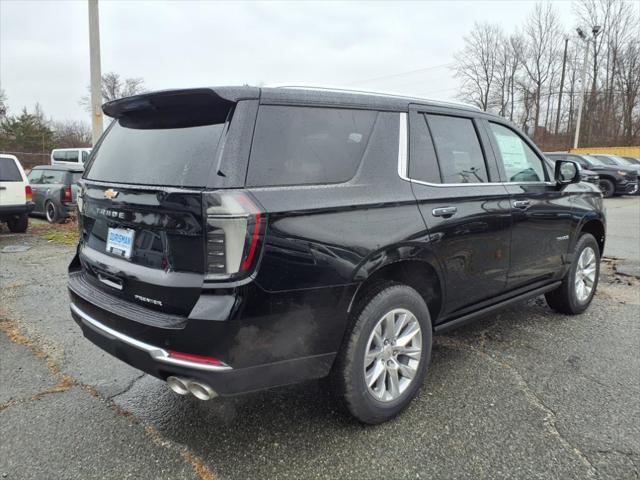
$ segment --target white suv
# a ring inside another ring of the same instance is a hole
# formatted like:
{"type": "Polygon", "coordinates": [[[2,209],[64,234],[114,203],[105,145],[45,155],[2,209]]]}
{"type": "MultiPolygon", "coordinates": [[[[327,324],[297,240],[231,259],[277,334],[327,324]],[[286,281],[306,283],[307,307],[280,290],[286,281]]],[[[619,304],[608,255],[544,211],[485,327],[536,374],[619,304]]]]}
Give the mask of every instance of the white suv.
{"type": "Polygon", "coordinates": [[[28,225],[28,215],[34,206],[32,199],[32,190],[27,178],[21,165],[17,158],[12,155],[0,154],[0,222],[6,222],[8,227],[11,232],[18,233],[26,232],[28,225]]]}

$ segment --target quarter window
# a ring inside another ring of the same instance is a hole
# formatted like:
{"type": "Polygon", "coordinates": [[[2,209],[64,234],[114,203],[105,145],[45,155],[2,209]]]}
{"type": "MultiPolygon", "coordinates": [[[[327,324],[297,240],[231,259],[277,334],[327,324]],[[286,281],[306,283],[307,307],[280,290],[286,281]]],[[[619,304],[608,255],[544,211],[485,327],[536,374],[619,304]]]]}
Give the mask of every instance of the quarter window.
{"type": "Polygon", "coordinates": [[[531,148],[519,135],[512,130],[502,125],[494,123],[490,123],[490,128],[496,141],[500,158],[504,167],[507,182],[541,182],[545,181],[545,177],[544,168],[541,160],[531,148]]]}
{"type": "Polygon", "coordinates": [[[483,183],[488,182],[488,174],[483,154],[476,130],[471,119],[441,115],[429,114],[427,118],[436,151],[442,183],[483,183]]]}
{"type": "Polygon", "coordinates": [[[251,186],[267,186],[335,183],[346,182],[353,177],[360,163],[370,136],[377,113],[373,111],[308,107],[262,106],[258,114],[250,161],[247,184],[251,186]]]}

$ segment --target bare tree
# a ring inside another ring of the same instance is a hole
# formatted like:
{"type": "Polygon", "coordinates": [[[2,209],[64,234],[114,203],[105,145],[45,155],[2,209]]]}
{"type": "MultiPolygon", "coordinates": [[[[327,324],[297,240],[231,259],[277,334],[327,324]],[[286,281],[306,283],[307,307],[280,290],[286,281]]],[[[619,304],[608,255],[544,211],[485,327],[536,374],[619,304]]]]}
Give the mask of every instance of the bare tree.
{"type": "Polygon", "coordinates": [[[561,32],[559,23],[554,7],[550,4],[537,4],[525,23],[524,34],[525,39],[521,55],[526,73],[533,86],[534,104],[534,135],[540,121],[542,92],[553,72],[559,57],[558,49],[560,44],[561,32]]]}
{"type": "MultiPolygon", "coordinates": [[[[102,75],[101,85],[102,97],[103,103],[125,97],[132,96],[146,91],[143,78],[123,78],[118,74],[114,72],[108,72],[102,75]]],[[[82,97],[79,102],[87,111],[91,111],[90,92],[82,97]]],[[[90,91],[90,86],[86,88],[90,91]]]]}
{"type": "Polygon", "coordinates": [[[7,114],[8,108],[6,104],[7,98],[6,94],[4,90],[0,88],[0,119],[4,118],[7,114]]]}
{"type": "Polygon", "coordinates": [[[640,105],[640,41],[636,39],[632,42],[628,44],[624,50],[620,52],[617,60],[616,77],[616,85],[620,92],[622,112],[622,135],[626,145],[631,145],[635,142],[640,143],[640,122],[638,121],[640,105]],[[634,122],[634,113],[635,112],[636,119],[634,122]]]}
{"type": "Polygon", "coordinates": [[[89,124],[81,121],[52,121],[53,141],[56,148],[90,147],[92,142],[92,132],[89,124]]]}
{"type": "Polygon", "coordinates": [[[500,27],[494,24],[486,23],[475,23],[471,33],[464,37],[464,48],[455,54],[454,77],[461,79],[462,89],[459,95],[460,98],[477,106],[483,110],[489,110],[492,89],[498,67],[498,55],[500,47],[504,40],[500,27]]]}

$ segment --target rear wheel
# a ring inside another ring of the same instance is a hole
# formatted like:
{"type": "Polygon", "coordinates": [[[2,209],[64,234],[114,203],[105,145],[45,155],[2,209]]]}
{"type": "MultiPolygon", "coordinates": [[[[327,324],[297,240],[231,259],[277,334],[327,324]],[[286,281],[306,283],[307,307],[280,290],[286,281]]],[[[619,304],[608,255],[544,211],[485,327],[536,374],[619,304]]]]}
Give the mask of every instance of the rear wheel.
{"type": "Polygon", "coordinates": [[[338,355],[332,374],[333,386],[347,410],[361,422],[375,424],[388,420],[406,408],[422,384],[430,358],[432,337],[431,324],[428,308],[420,294],[406,285],[387,283],[376,288],[360,303],[357,315],[338,355]]]}
{"type": "Polygon", "coordinates": [[[46,218],[49,223],[59,223],[61,220],[60,215],[57,208],[53,202],[47,201],[45,205],[45,212],[46,218]]]}
{"type": "Polygon", "coordinates": [[[570,314],[578,314],[583,312],[590,304],[596,291],[599,276],[600,260],[600,253],[598,244],[593,235],[584,233],[579,239],[576,245],[573,261],[570,268],[562,282],[561,286],[545,295],[547,302],[551,308],[561,313],[570,314]]]}
{"type": "Polygon", "coordinates": [[[28,227],[28,214],[24,214],[16,217],[12,217],[7,220],[7,225],[10,231],[14,233],[23,233],[27,231],[28,227]]]}
{"type": "Polygon", "coordinates": [[[604,198],[609,198],[613,196],[615,191],[615,187],[613,182],[607,179],[600,179],[599,183],[599,187],[602,193],[604,198]]]}

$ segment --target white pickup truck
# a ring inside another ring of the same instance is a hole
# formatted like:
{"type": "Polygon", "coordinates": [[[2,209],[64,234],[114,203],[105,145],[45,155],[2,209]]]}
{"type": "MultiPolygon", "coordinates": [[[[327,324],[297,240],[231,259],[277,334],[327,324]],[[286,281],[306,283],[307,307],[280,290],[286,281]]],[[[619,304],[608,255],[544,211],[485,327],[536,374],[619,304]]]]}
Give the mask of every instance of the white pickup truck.
{"type": "Polygon", "coordinates": [[[20,163],[14,155],[0,154],[0,222],[6,222],[10,231],[16,233],[25,233],[28,227],[29,213],[34,208],[34,204],[32,200],[32,190],[24,171],[20,163]]]}

